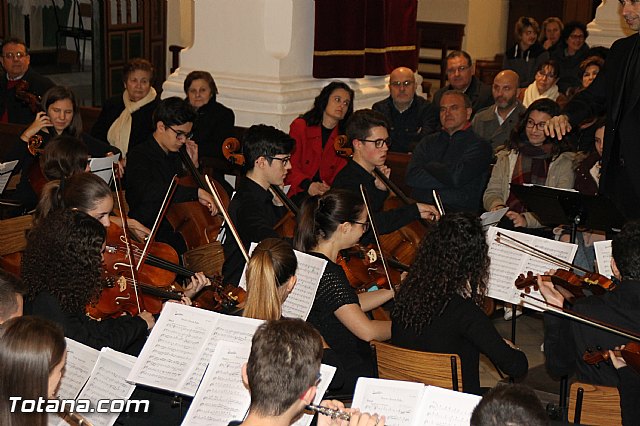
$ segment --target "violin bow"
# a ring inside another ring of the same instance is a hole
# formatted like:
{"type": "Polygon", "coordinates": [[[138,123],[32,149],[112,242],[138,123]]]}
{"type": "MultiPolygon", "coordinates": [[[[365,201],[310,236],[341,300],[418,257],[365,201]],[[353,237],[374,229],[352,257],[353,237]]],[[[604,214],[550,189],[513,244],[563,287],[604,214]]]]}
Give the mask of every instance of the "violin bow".
{"type": "Polygon", "coordinates": [[[377,230],[369,206],[369,204],[364,186],[360,183],[360,191],[371,226],[372,231],[380,254],[380,258],[382,263],[386,278],[390,288],[395,296],[395,288],[390,278],[388,270],[386,261],[382,251],[377,230]]]}
{"type": "Polygon", "coordinates": [[[610,332],[629,339],[640,342],[640,336],[631,331],[618,327],[613,326],[609,324],[583,315],[569,310],[532,295],[524,293],[520,293],[520,298],[528,298],[555,309],[550,312],[558,313],[556,314],[575,320],[584,324],[590,325],[605,331],[610,332]]]}
{"type": "Polygon", "coordinates": [[[214,185],[212,185],[211,181],[208,175],[205,175],[205,180],[211,191],[211,193],[217,206],[218,210],[222,213],[225,220],[228,225],[237,244],[248,265],[249,262],[249,256],[241,240],[233,222],[231,220],[227,211],[222,202],[217,190],[214,185]]]}
{"type": "Polygon", "coordinates": [[[444,210],[442,201],[437,191],[435,190],[436,189],[432,190],[433,197],[437,208],[441,216],[444,216],[445,212],[444,210]]]}

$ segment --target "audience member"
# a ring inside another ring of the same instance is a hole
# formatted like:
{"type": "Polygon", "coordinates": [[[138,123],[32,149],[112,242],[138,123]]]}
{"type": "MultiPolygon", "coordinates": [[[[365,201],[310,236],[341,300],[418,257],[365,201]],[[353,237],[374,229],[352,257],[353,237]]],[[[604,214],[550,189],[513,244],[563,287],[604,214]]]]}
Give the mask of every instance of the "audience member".
{"type": "Polygon", "coordinates": [[[542,26],[538,42],[539,41],[545,50],[550,50],[559,42],[562,30],[563,30],[564,26],[561,20],[557,17],[549,17],[543,21],[542,26]]]}
{"type": "Polygon", "coordinates": [[[475,115],[472,121],[472,127],[474,132],[481,138],[490,142],[495,153],[506,146],[512,131],[519,122],[521,115],[525,112],[525,108],[517,98],[519,83],[519,79],[518,74],[511,70],[504,70],[497,74],[493,81],[492,91],[495,104],[480,111],[475,115]]]}
{"type": "Polygon", "coordinates": [[[18,277],[4,270],[0,269],[0,324],[1,324],[14,317],[19,317],[23,315],[23,297],[25,290],[23,283],[18,277]]]}
{"type": "Polygon", "coordinates": [[[562,107],[567,101],[566,96],[559,91],[557,84],[560,72],[556,62],[552,60],[548,60],[540,65],[535,75],[535,81],[528,86],[525,90],[520,92],[519,99],[525,107],[529,107],[533,102],[539,99],[546,98],[550,99],[556,102],[562,107]]]}
{"type": "Polygon", "coordinates": [[[574,189],[584,194],[593,195],[597,195],[599,186],[604,134],[605,132],[605,119],[600,117],[593,126],[595,129],[594,140],[590,151],[582,153],[576,156],[576,161],[577,165],[575,175],[574,189]]]}
{"type": "Polygon", "coordinates": [[[440,115],[442,130],[423,139],[416,148],[407,167],[406,182],[413,189],[412,196],[420,202],[434,204],[433,190],[437,191],[441,198],[447,213],[458,211],[476,212],[480,209],[482,195],[490,168],[492,153],[491,145],[485,140],[478,137],[471,128],[470,119],[472,113],[470,99],[461,92],[452,90],[444,93],[440,101],[440,115]]]}
{"type": "Polygon", "coordinates": [[[18,38],[13,37],[6,40],[2,45],[2,67],[4,71],[0,77],[0,122],[22,124],[28,124],[33,121],[39,108],[40,99],[48,89],[55,85],[50,79],[40,75],[30,67],[30,56],[25,42],[18,38]]]}
{"type": "Polygon", "coordinates": [[[438,124],[434,119],[435,115],[433,111],[434,105],[415,92],[417,88],[414,73],[410,68],[400,67],[393,70],[389,77],[389,97],[374,104],[372,109],[383,114],[389,123],[389,133],[393,144],[390,150],[397,152],[412,152],[419,141],[424,137],[436,131],[438,124]]]}
{"type": "Polygon", "coordinates": [[[539,26],[535,19],[530,17],[521,16],[516,22],[515,27],[515,36],[516,42],[514,46],[506,51],[503,61],[503,69],[509,69],[514,71],[520,76],[520,87],[524,88],[530,85],[533,81],[537,71],[542,63],[549,59],[549,54],[541,44],[537,42],[539,32],[539,26]]]}
{"type": "Polygon", "coordinates": [[[579,22],[574,21],[566,25],[562,32],[561,40],[550,53],[550,57],[558,63],[558,70],[559,80],[556,82],[561,93],[566,93],[569,88],[574,87],[580,87],[582,80],[582,73],[580,69],[580,65],[587,56],[589,51],[589,47],[586,41],[588,34],[586,26],[579,22]]]}
{"type": "Polygon", "coordinates": [[[354,91],[344,82],[333,82],[326,85],[315,99],[312,109],[295,119],[291,124],[289,134],[295,141],[295,146],[291,155],[291,169],[287,176],[285,182],[291,185],[288,195],[294,198],[295,202],[300,202],[308,196],[321,195],[331,187],[336,176],[346,164],[346,159],[337,155],[334,146],[335,139],[340,134],[344,134],[347,120],[353,112],[354,91]]]}
{"type": "Polygon", "coordinates": [[[499,384],[485,394],[480,402],[474,410],[470,422],[470,426],[515,426],[519,425],[538,426],[546,426],[551,423],[540,400],[533,390],[524,385],[516,384],[499,384]]]}
{"type": "Polygon", "coordinates": [[[431,352],[459,354],[461,361],[463,389],[466,393],[481,394],[479,375],[479,365],[480,353],[485,354],[502,371],[516,378],[524,376],[527,372],[528,364],[526,356],[510,342],[502,338],[491,321],[481,308],[486,292],[489,270],[488,246],[481,223],[475,216],[467,213],[447,213],[432,227],[423,240],[407,277],[399,288],[392,312],[392,343],[400,347],[431,352]]]}
{"type": "Polygon", "coordinates": [[[581,79],[581,85],[578,87],[572,87],[567,90],[567,96],[570,98],[577,93],[589,87],[603,67],[604,65],[604,60],[601,56],[593,55],[595,56],[590,56],[585,59],[580,63],[581,79]]]}
{"type": "Polygon", "coordinates": [[[126,156],[131,148],[148,140],[151,135],[156,129],[152,117],[154,111],[158,104],[157,93],[152,86],[154,69],[151,63],[145,59],[136,58],[129,61],[123,68],[123,76],[124,92],[105,101],[100,114],[91,131],[93,136],[116,147],[126,156]]]}

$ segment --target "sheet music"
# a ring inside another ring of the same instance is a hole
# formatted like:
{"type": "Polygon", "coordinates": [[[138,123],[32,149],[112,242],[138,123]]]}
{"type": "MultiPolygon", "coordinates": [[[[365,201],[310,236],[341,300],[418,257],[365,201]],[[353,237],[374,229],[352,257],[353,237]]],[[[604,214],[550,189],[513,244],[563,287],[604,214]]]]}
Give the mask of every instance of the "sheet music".
{"type": "Polygon", "coordinates": [[[367,378],[362,377],[358,379],[352,403],[352,407],[360,409],[361,412],[375,413],[386,416],[385,425],[392,426],[404,426],[409,425],[417,413],[422,396],[425,388],[425,384],[412,382],[367,378]]]}
{"type": "MultiPolygon", "coordinates": [[[[298,263],[298,267],[296,272],[297,282],[294,288],[285,301],[282,307],[282,316],[289,318],[299,318],[306,320],[312,307],[320,280],[327,264],[327,261],[311,255],[295,250],[294,250],[298,263]]],[[[246,290],[246,270],[247,266],[246,263],[240,281],[239,286],[246,290]]],[[[249,249],[250,257],[258,243],[252,242],[249,249]]]]}
{"type": "MultiPolygon", "coordinates": [[[[314,398],[314,404],[318,405],[322,400],[331,382],[336,371],[335,367],[329,365],[321,364],[320,371],[321,376],[321,380],[317,388],[316,396],[314,398]]],[[[308,414],[304,414],[299,420],[295,422],[292,426],[309,426],[314,417],[313,415],[308,414]]]]}
{"type": "Polygon", "coordinates": [[[195,361],[217,321],[216,313],[176,303],[166,303],[158,320],[146,342],[127,380],[137,383],[172,391],[176,391],[187,373],[190,363],[195,361]]]}
{"type": "Polygon", "coordinates": [[[16,165],[18,164],[19,160],[10,161],[5,163],[0,163],[0,194],[3,192],[9,180],[16,165]]]}
{"type": "Polygon", "coordinates": [[[91,173],[95,174],[101,178],[109,185],[113,176],[112,169],[112,164],[117,163],[120,158],[120,154],[115,154],[115,155],[99,158],[91,158],[89,162],[90,169],[91,173]]]}
{"type": "MultiPolygon", "coordinates": [[[[107,400],[120,399],[127,400],[133,392],[135,385],[127,383],[126,379],[137,358],[120,353],[109,348],[103,348],[95,365],[87,384],[79,395],[77,399],[89,399],[91,402],[91,407],[96,409],[96,404],[98,400],[107,400]]],[[[120,413],[104,413],[90,412],[82,415],[95,426],[110,426],[114,424],[120,413]]]]}
{"type": "MultiPolygon", "coordinates": [[[[489,256],[491,260],[488,285],[487,283],[488,296],[497,299],[510,303],[523,305],[536,310],[543,310],[540,304],[530,299],[523,299],[520,295],[521,291],[516,288],[514,283],[518,275],[530,271],[536,274],[541,274],[550,269],[557,269],[558,265],[542,260],[509,247],[496,241],[496,237],[498,232],[509,236],[536,248],[544,251],[568,262],[572,261],[577,250],[577,245],[553,240],[494,227],[490,227],[487,231],[487,241],[489,245],[489,256]]],[[[543,298],[538,291],[531,289],[531,296],[543,298]]],[[[502,240],[508,244],[518,244],[506,239],[502,240]]]]}
{"type": "Polygon", "coordinates": [[[65,372],[62,378],[58,392],[59,399],[75,399],[89,378],[101,352],[97,350],[66,337],[67,349],[67,358],[65,368],[65,372]]]}
{"type": "Polygon", "coordinates": [[[235,343],[219,340],[209,361],[209,365],[182,425],[199,426],[225,426],[232,420],[239,420],[243,419],[250,405],[250,395],[242,381],[241,371],[242,365],[248,361],[251,347],[251,343],[235,343]]]}
{"type": "Polygon", "coordinates": [[[602,275],[606,277],[613,277],[613,272],[611,267],[612,249],[612,240],[606,240],[604,241],[597,241],[593,243],[594,247],[598,272],[602,275]]]}
{"type": "Polygon", "coordinates": [[[497,224],[502,218],[508,210],[508,206],[503,208],[495,211],[490,211],[483,213],[480,217],[482,225],[485,229],[490,226],[497,224]]]}
{"type": "Polygon", "coordinates": [[[411,426],[468,426],[474,409],[481,400],[480,396],[458,392],[452,390],[431,386],[427,386],[423,394],[420,404],[420,409],[411,426]]]}

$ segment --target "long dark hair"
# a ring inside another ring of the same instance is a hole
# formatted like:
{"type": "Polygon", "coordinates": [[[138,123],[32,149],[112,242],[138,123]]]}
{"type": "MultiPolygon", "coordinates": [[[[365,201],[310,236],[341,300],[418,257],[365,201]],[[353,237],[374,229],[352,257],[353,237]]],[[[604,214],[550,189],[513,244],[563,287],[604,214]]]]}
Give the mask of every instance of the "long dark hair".
{"type": "Polygon", "coordinates": [[[465,213],[452,213],[444,216],[433,227],[420,244],[415,260],[407,277],[396,296],[392,316],[393,321],[418,333],[442,313],[450,300],[456,295],[471,299],[477,304],[481,303],[486,290],[489,264],[488,247],[480,221],[475,216],[465,213]]]}
{"type": "Polygon", "coordinates": [[[54,86],[46,91],[42,97],[41,104],[44,111],[47,112],[49,106],[58,101],[68,99],[71,101],[73,110],[73,117],[68,127],[64,129],[64,133],[80,138],[83,129],[81,116],[78,109],[78,105],[76,97],[74,93],[70,88],[63,86],[54,86]]]}
{"type": "Polygon", "coordinates": [[[341,133],[344,133],[346,123],[353,112],[354,106],[353,108],[355,93],[346,83],[335,81],[330,83],[322,89],[319,95],[315,98],[313,107],[301,116],[304,119],[308,126],[314,126],[321,125],[324,112],[328,104],[331,94],[337,89],[343,89],[349,93],[351,100],[344,118],[339,122],[338,126],[341,133]]]}
{"type": "Polygon", "coordinates": [[[331,189],[321,196],[308,197],[303,204],[298,215],[297,233],[294,237],[294,246],[298,251],[308,252],[316,246],[320,240],[326,240],[330,238],[341,223],[357,221],[364,210],[364,204],[362,198],[352,191],[341,189],[331,189]]]}

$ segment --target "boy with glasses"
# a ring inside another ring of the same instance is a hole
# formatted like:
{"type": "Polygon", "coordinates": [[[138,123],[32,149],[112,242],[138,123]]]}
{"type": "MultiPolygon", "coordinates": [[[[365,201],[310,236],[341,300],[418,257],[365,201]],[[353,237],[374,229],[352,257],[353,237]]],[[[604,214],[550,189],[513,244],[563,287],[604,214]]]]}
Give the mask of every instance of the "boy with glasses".
{"type": "MultiPolygon", "coordinates": [[[[246,176],[237,180],[236,191],[228,207],[229,215],[238,232],[240,238],[247,251],[251,242],[259,242],[266,238],[276,238],[280,237],[274,227],[287,211],[278,198],[270,190],[271,185],[282,186],[285,178],[291,167],[290,159],[295,142],[289,135],[271,126],[261,124],[252,126],[244,134],[242,148],[245,160],[246,176]]],[[[222,271],[225,283],[238,284],[245,264],[245,259],[226,224],[223,245],[225,260],[222,271]]]]}
{"type": "Polygon", "coordinates": [[[35,114],[28,99],[30,97],[37,102],[44,93],[55,84],[51,80],[37,73],[30,68],[30,58],[25,42],[17,38],[9,38],[2,46],[2,56],[0,61],[5,72],[0,77],[0,122],[22,124],[30,124],[35,118],[35,114]]]}
{"type": "MultiPolygon", "coordinates": [[[[185,169],[178,152],[184,145],[188,155],[196,167],[198,167],[198,153],[197,144],[190,139],[192,124],[196,116],[195,111],[186,101],[177,97],[170,97],[160,102],[153,115],[154,131],[151,138],[134,146],[129,152],[127,158],[125,186],[127,202],[130,210],[129,216],[151,229],[154,223],[174,175],[182,175],[185,169]]],[[[178,185],[171,201],[173,203],[178,203],[197,200],[209,209],[212,215],[217,213],[217,209],[210,193],[201,188],[178,185]]],[[[180,235],[174,231],[165,218],[160,225],[156,239],[171,245],[181,254],[187,250],[186,244],[180,235]]]]}

